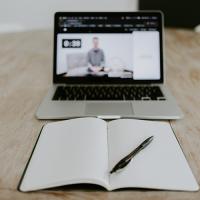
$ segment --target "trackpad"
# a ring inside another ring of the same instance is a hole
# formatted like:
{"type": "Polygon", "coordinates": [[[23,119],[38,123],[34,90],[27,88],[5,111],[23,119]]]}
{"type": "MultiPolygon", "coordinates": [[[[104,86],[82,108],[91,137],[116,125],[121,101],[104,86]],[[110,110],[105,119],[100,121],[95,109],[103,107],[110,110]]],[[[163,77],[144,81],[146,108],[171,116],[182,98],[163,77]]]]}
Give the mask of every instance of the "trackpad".
{"type": "Polygon", "coordinates": [[[118,116],[125,115],[132,115],[133,113],[132,104],[127,102],[128,103],[114,102],[87,102],[86,104],[86,108],[85,113],[88,115],[120,115],[118,116]]]}

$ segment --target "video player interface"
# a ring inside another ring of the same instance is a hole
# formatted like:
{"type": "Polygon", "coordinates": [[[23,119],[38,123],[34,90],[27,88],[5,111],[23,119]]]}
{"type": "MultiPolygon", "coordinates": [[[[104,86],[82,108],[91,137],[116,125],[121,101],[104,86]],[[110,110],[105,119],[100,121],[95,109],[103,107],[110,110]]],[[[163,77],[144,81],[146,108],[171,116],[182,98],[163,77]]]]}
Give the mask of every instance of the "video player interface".
{"type": "Polygon", "coordinates": [[[57,23],[57,30],[56,43],[57,47],[56,56],[56,75],[64,78],[75,77],[92,77],[129,79],[138,80],[159,80],[161,72],[160,71],[160,31],[159,33],[160,26],[158,16],[150,15],[140,15],[134,16],[129,14],[121,16],[106,16],[102,14],[102,16],[84,16],[59,16],[57,23]]]}

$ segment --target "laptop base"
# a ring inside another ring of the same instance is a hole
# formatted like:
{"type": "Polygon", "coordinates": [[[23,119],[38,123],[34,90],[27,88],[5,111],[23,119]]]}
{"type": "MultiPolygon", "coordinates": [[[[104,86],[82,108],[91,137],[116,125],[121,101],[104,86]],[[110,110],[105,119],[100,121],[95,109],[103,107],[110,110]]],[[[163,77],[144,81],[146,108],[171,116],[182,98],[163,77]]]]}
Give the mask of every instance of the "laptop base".
{"type": "Polygon", "coordinates": [[[161,85],[159,85],[166,99],[165,101],[150,101],[152,100],[146,101],[147,100],[139,101],[135,100],[131,101],[53,101],[52,98],[54,94],[57,87],[55,84],[49,91],[45,98],[38,109],[36,116],[39,119],[66,119],[78,117],[98,117],[107,119],[124,118],[129,118],[152,119],[158,119],[162,120],[179,119],[183,117],[183,115],[175,100],[171,94],[168,89],[167,89],[161,85]]]}

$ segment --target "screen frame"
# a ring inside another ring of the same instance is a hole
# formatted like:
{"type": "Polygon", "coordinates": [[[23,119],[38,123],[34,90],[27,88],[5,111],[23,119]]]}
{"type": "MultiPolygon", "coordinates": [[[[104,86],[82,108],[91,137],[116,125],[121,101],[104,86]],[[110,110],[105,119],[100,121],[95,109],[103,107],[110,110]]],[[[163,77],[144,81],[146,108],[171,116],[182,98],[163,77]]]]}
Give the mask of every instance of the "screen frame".
{"type": "Polygon", "coordinates": [[[146,84],[153,83],[151,84],[158,83],[164,83],[164,68],[163,49],[163,45],[164,47],[163,40],[163,13],[160,11],[138,11],[136,12],[56,12],[54,16],[54,43],[53,48],[54,46],[53,53],[53,83],[56,84],[62,83],[67,84],[146,84]],[[81,16],[88,15],[86,16],[99,15],[110,15],[115,16],[130,15],[134,16],[138,14],[144,16],[156,16],[158,17],[159,25],[158,30],[159,28],[160,44],[160,79],[154,80],[139,80],[129,79],[101,77],[62,77],[58,75],[56,75],[57,55],[57,43],[58,25],[58,20],[60,16],[81,16]]]}

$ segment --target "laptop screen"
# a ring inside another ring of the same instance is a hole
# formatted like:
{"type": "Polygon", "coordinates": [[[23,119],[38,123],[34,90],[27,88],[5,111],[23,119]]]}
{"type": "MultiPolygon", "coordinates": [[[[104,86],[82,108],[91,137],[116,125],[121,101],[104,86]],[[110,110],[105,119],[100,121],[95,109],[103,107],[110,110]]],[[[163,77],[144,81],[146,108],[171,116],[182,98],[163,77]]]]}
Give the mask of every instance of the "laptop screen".
{"type": "Polygon", "coordinates": [[[76,13],[56,13],[55,18],[54,52],[54,83],[111,83],[119,83],[152,82],[163,82],[163,69],[162,46],[162,21],[160,12],[115,12],[103,13],[99,12],[93,13],[76,13]]]}

